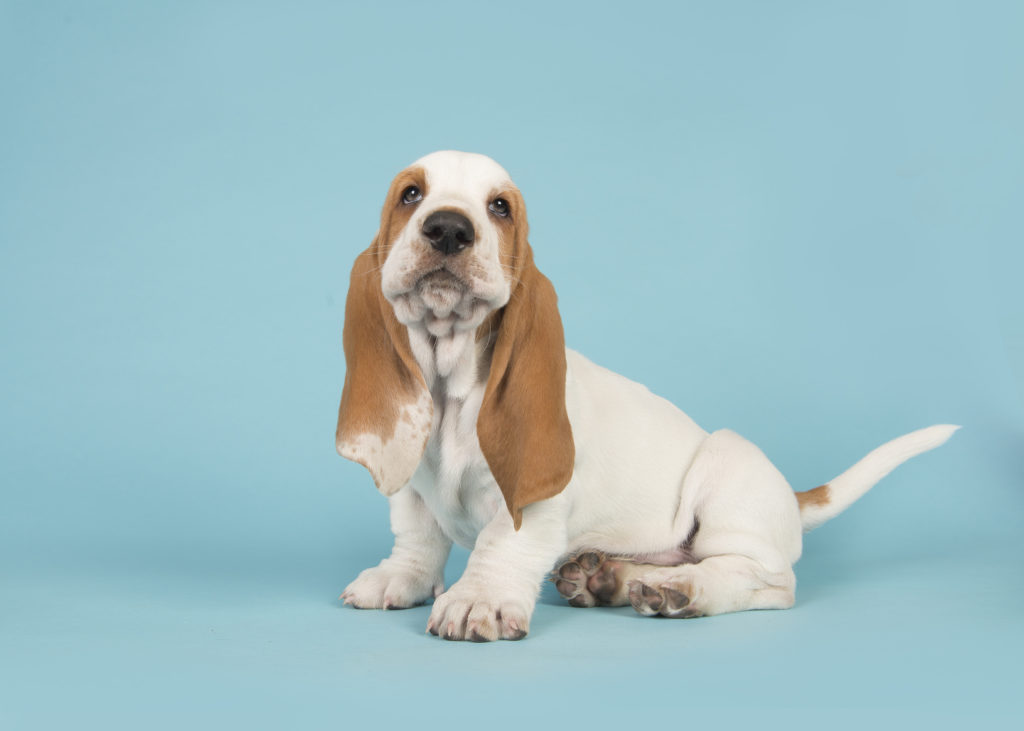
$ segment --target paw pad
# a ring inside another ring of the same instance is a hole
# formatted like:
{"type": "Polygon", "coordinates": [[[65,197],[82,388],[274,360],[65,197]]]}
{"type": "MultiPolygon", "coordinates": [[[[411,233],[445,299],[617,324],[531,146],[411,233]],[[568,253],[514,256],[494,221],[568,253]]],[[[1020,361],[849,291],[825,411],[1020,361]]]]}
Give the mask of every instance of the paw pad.
{"type": "Polygon", "coordinates": [[[671,618],[689,618],[699,616],[699,612],[692,606],[690,596],[680,587],[675,587],[669,583],[657,587],[638,580],[629,583],[629,593],[630,603],[637,612],[646,616],[653,616],[658,615],[671,618]]]}
{"type": "Polygon", "coordinates": [[[595,551],[586,551],[575,556],[558,567],[553,578],[557,590],[573,607],[591,607],[616,603],[615,596],[621,587],[621,582],[616,570],[622,565],[619,561],[611,560],[602,553],[595,551]]]}

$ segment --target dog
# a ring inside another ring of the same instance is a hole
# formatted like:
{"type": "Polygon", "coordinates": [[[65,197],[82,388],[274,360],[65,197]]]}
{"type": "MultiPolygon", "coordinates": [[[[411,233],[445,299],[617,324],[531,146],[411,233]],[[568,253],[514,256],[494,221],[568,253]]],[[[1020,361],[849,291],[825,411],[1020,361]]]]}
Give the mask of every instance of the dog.
{"type": "Polygon", "coordinates": [[[335,437],[338,453],[367,467],[378,489],[389,498],[394,547],[389,557],[358,575],[339,598],[357,608],[403,609],[434,599],[426,630],[448,640],[517,640],[526,636],[542,582],[551,575],[560,594],[576,607],[632,605],[640,614],[687,618],[753,609],[785,609],[795,604],[794,564],[801,555],[802,535],[840,513],[901,462],[944,443],[958,427],[937,425],[907,434],[879,447],[830,483],[797,494],[759,448],[729,429],[707,433],[678,408],[647,389],[566,349],[554,288],[534,264],[523,197],[503,167],[484,155],[442,150],[422,158],[395,176],[385,200],[377,236],[353,264],[342,335],[347,366],[335,437]],[[453,541],[472,550],[463,576],[445,592],[442,573],[453,541]]]}

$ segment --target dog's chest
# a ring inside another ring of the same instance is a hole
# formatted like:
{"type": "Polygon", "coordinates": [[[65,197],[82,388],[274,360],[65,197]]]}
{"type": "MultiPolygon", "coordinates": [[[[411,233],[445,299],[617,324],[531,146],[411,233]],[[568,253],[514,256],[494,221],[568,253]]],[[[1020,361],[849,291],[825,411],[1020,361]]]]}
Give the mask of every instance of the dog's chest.
{"type": "Polygon", "coordinates": [[[411,484],[421,496],[442,529],[453,540],[464,547],[472,548],[479,532],[493,517],[502,504],[501,493],[490,472],[479,446],[475,430],[476,418],[483,393],[481,387],[479,394],[471,394],[471,402],[448,399],[434,405],[434,426],[419,468],[411,484]]]}
{"type": "Polygon", "coordinates": [[[476,431],[476,424],[486,385],[480,382],[470,384],[467,375],[476,370],[475,353],[470,348],[463,361],[450,374],[453,378],[435,375],[430,384],[433,398],[433,421],[430,436],[423,457],[411,484],[421,496],[442,529],[454,542],[471,549],[479,532],[503,505],[503,498],[480,449],[476,431]]]}

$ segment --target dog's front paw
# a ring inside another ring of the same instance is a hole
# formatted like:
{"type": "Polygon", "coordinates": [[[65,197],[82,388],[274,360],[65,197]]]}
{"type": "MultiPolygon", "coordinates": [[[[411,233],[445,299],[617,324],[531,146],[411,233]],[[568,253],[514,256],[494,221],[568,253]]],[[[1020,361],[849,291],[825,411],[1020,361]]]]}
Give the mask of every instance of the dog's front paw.
{"type": "Polygon", "coordinates": [[[347,586],[339,598],[345,603],[361,609],[402,609],[412,607],[423,603],[432,597],[438,596],[443,590],[443,581],[440,576],[429,576],[407,568],[391,567],[386,560],[376,567],[366,569],[351,583],[347,586]]]}
{"type": "Polygon", "coordinates": [[[519,640],[527,635],[532,607],[530,603],[510,597],[503,596],[492,588],[461,580],[436,599],[427,626],[427,631],[448,640],[467,640],[477,642],[499,640],[519,640]]]}

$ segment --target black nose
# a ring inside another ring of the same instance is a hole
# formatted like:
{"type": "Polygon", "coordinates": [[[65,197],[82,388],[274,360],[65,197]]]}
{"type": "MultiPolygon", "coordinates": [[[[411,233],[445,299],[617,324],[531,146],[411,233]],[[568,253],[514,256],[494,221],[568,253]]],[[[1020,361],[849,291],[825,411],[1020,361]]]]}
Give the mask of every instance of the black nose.
{"type": "Polygon", "coordinates": [[[475,233],[473,226],[469,219],[457,212],[448,210],[441,210],[430,214],[425,221],[422,228],[423,235],[430,241],[432,247],[446,255],[458,252],[474,243],[475,233]]]}

